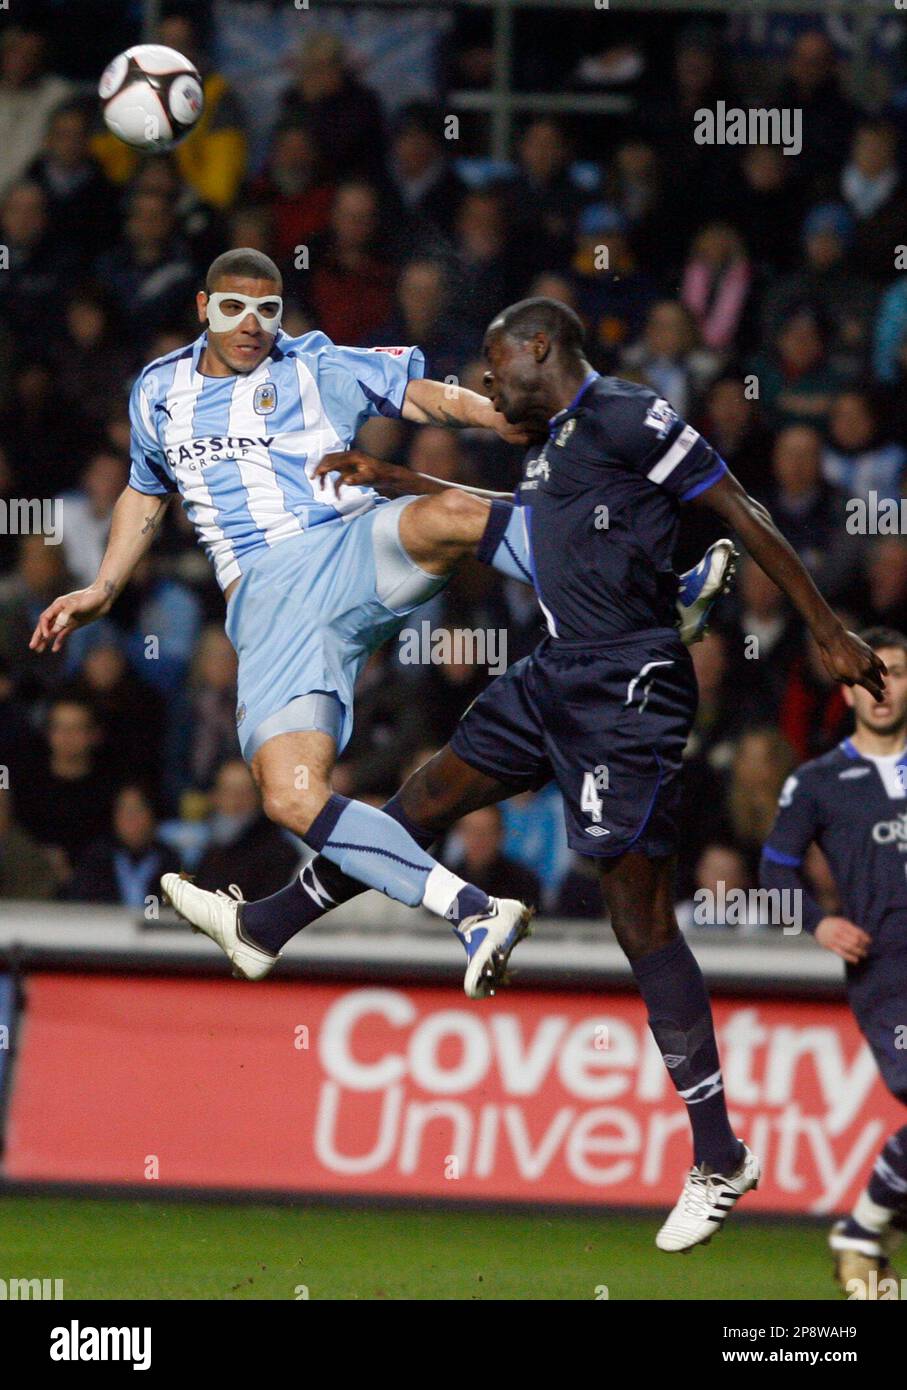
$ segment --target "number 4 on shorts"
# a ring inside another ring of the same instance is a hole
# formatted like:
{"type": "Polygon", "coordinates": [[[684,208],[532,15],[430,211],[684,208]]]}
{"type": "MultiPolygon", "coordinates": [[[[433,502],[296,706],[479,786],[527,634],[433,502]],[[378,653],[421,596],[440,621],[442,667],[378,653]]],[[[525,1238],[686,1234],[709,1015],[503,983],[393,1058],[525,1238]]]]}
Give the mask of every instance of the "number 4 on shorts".
{"type": "Polygon", "coordinates": [[[596,823],[600,823],[602,819],[602,799],[597,789],[595,774],[591,772],[585,772],[583,780],[580,805],[581,811],[596,823]]]}

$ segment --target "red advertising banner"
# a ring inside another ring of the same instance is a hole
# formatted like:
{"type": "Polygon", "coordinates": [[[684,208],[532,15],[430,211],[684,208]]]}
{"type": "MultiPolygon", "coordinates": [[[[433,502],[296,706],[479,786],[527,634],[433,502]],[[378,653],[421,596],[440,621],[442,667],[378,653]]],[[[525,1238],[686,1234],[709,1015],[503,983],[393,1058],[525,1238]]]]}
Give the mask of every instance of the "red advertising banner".
{"type": "MultiPolygon", "coordinates": [[[[481,1006],[452,990],[107,977],[31,976],[8,1123],[5,1175],[17,1179],[223,1188],[665,1206],[674,1201],[690,1157],[687,1118],[648,1031],[641,1002],[633,995],[512,992],[481,1006]]],[[[850,1206],[887,1134],[903,1123],[903,1111],[883,1088],[870,1054],[844,1004],[717,999],[715,1009],[728,1098],[737,1131],[763,1157],[763,1181],[747,1209],[830,1213],[850,1206]]]]}

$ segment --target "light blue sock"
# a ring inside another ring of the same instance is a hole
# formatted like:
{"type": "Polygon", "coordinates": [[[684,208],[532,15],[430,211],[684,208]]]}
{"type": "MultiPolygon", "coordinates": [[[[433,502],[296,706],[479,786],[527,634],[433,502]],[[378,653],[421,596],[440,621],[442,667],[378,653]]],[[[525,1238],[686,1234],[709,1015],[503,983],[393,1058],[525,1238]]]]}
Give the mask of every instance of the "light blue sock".
{"type": "Polygon", "coordinates": [[[421,905],[456,925],[463,919],[487,911],[490,900],[485,893],[449,872],[422,849],[403,826],[381,810],[335,794],[331,796],[304,837],[305,842],[351,877],[409,906],[421,905]]]}

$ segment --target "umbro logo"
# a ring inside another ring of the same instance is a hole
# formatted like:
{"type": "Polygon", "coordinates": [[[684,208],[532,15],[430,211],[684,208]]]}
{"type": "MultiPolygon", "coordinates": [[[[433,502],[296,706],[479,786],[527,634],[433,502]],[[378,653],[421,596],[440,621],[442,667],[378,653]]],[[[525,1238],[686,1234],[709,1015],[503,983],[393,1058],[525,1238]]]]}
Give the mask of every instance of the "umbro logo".
{"type": "Polygon", "coordinates": [[[869,774],[871,769],[867,767],[860,767],[856,768],[848,769],[839,774],[839,780],[858,778],[869,774]]]}
{"type": "Polygon", "coordinates": [[[598,825],[584,827],[585,832],[595,837],[600,837],[605,836],[611,833],[609,829],[603,827],[598,825]]]}
{"type": "Polygon", "coordinates": [[[670,1069],[674,1069],[683,1063],[686,1059],[685,1055],[671,1054],[663,1056],[664,1064],[670,1069]]]}

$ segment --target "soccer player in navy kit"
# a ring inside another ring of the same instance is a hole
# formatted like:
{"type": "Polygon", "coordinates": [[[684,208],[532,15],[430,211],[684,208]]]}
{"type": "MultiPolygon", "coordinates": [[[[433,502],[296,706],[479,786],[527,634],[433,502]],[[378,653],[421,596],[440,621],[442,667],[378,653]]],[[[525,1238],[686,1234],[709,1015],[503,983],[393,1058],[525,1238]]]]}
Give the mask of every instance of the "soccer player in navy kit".
{"type": "MultiPolygon", "coordinates": [[[[680,1199],[656,1238],[660,1249],[679,1252],[709,1239],[738,1199],[758,1182],[759,1162],[730,1129],[709,1002],[700,970],[676,923],[672,894],[682,753],[696,710],[696,685],[691,661],[676,626],[677,579],[671,563],[682,500],[712,505],[808,621],[831,675],[881,696],[884,664],[859,638],[845,631],[761,505],[749,498],[708,444],[650,389],[597,374],[585,358],[579,317],[557,301],[537,298],[513,305],[491,323],[485,338],[486,382],[495,408],[546,441],[528,452],[515,503],[493,502],[478,552],[487,563],[533,582],[550,631],[535,652],[494,681],[465,714],[450,744],[413,776],[394,799],[396,813],[415,840],[428,844],[463,814],[556,778],[564,796],[570,843],[578,852],[598,858],[613,929],[629,960],[648,1010],[650,1025],[692,1122],[695,1158],[680,1199]]],[[[311,899],[282,924],[282,941],[362,888],[319,855],[307,870],[311,899]]],[[[392,492],[425,487],[410,472],[354,452],[326,457],[319,469],[392,492]]]]}
{"type": "MultiPolygon", "coordinates": [[[[861,688],[844,692],[855,718],[855,733],[829,752],[803,765],[783,785],[777,819],[763,852],[761,876],[765,887],[797,891],[803,928],[813,934],[820,945],[845,959],[848,1000],[890,1091],[907,1106],[907,637],[892,629],[874,627],[862,636],[887,664],[883,701],[877,703],[861,688]],[[842,915],[825,914],[809,892],[800,868],[807,847],[815,841],[829,861],[839,895],[842,915]]],[[[889,1138],[878,1156],[867,1185],[849,1218],[836,1224],[830,1236],[838,1280],[846,1290],[850,1279],[861,1279],[866,1297],[870,1271],[885,1271],[895,1229],[907,1222],[907,1123],[889,1138]]]]}

